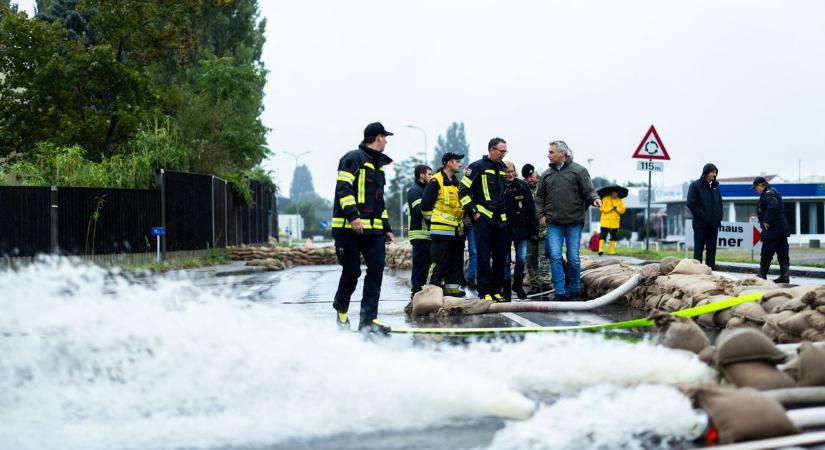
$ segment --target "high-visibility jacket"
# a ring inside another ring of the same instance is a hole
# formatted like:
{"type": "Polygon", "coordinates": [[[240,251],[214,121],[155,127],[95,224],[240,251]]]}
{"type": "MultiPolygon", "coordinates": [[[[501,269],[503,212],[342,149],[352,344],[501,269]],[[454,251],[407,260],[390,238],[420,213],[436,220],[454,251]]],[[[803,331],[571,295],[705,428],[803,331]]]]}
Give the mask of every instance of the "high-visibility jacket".
{"type": "Polygon", "coordinates": [[[410,240],[414,240],[419,239],[430,240],[429,229],[422,213],[421,206],[423,194],[425,187],[425,183],[416,180],[412,187],[407,191],[407,202],[409,210],[409,219],[408,223],[410,240]]]}
{"type": "Polygon", "coordinates": [[[456,176],[448,177],[442,170],[437,172],[427,184],[424,190],[421,206],[422,214],[430,223],[430,239],[448,239],[463,236],[463,208],[459,200],[458,180],[456,176]]]}
{"type": "Polygon", "coordinates": [[[622,200],[619,198],[614,198],[610,195],[602,197],[602,205],[600,209],[601,213],[600,226],[604,228],[616,229],[620,228],[620,223],[621,215],[625,213],[626,210],[622,200]]]}
{"type": "Polygon", "coordinates": [[[392,231],[390,226],[388,214],[386,210],[383,196],[385,180],[384,166],[392,163],[392,159],[378,151],[371,149],[362,143],[358,148],[347,153],[339,160],[335,194],[333,204],[332,231],[334,236],[343,236],[347,233],[352,233],[350,221],[360,217],[365,234],[381,234],[392,231]]]}
{"type": "Polygon", "coordinates": [[[461,181],[459,193],[462,206],[472,214],[479,213],[483,219],[498,224],[502,228],[507,220],[505,202],[505,167],[503,163],[492,161],[485,155],[483,158],[474,162],[468,166],[461,181]]]}

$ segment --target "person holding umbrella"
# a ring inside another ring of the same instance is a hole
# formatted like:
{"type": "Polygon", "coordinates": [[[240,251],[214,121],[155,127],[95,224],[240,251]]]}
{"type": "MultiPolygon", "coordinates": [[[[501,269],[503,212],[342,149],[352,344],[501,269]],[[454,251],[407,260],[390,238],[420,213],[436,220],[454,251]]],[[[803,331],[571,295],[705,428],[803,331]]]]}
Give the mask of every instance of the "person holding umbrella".
{"type": "Polygon", "coordinates": [[[599,256],[603,255],[604,247],[608,234],[610,238],[608,254],[615,255],[617,232],[620,226],[621,215],[625,213],[626,209],[622,199],[628,195],[628,190],[623,187],[615,185],[611,185],[600,188],[596,191],[602,200],[600,226],[600,235],[598,247],[598,252],[599,256]]]}

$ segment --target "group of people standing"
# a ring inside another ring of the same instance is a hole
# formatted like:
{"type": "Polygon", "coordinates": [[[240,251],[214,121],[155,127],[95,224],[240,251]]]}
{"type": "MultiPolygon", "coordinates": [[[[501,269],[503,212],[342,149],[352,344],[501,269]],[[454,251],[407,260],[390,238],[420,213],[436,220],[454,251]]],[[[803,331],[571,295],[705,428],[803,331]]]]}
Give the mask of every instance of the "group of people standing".
{"type": "Polygon", "coordinates": [[[520,180],[513,162],[504,160],[508,150],[506,140],[496,137],[489,141],[487,154],[461,171],[463,154],[444,153],[441,167],[433,173],[430,167],[423,165],[414,168],[415,182],[407,194],[410,217],[410,237],[413,247],[413,263],[411,279],[411,296],[420,290],[424,284],[443,285],[445,295],[464,296],[463,284],[476,288],[480,298],[493,302],[509,302],[514,292],[519,299],[527,299],[524,282],[526,271],[530,276],[532,292],[547,290],[551,272],[555,301],[578,299],[580,274],[579,251],[581,235],[587,205],[601,206],[587,170],[573,161],[573,153],[564,141],[552,141],[548,148],[549,168],[539,177],[531,163],[522,167],[520,180]],[[549,270],[541,271],[539,238],[546,235],[544,250],[549,257],[549,270]],[[469,244],[470,260],[465,283],[464,271],[464,240],[469,244]],[[512,250],[515,249],[514,271],[510,271],[512,250]],[[563,247],[567,248],[565,265],[563,247]]]}
{"type": "MultiPolygon", "coordinates": [[[[523,180],[518,178],[514,164],[504,159],[509,151],[505,139],[495,137],[489,141],[486,155],[461,170],[464,155],[448,152],[442,156],[442,166],[435,171],[423,164],[414,169],[415,182],[407,192],[409,212],[409,234],[413,249],[411,283],[413,296],[424,284],[441,285],[446,295],[465,296],[462,285],[475,286],[480,298],[493,302],[509,302],[513,291],[521,300],[527,297],[524,287],[525,268],[529,274],[533,292],[547,291],[551,279],[554,294],[546,297],[559,301],[578,300],[580,296],[580,243],[587,207],[601,207],[603,228],[598,252],[603,253],[605,237],[611,236],[610,254],[615,251],[615,234],[624,206],[616,195],[599,198],[586,168],[574,161],[573,152],[563,140],[551,141],[548,147],[548,168],[539,175],[530,163],[521,168],[523,180]],[[464,274],[464,242],[468,242],[469,260],[466,280],[464,274]],[[515,271],[510,273],[511,250],[515,249],[515,271]]],[[[383,195],[386,178],[384,168],[393,161],[384,152],[390,132],[376,121],[365,128],[363,140],[358,148],[345,154],[339,161],[333,210],[332,229],[338,261],[343,268],[333,304],[338,327],[350,330],[348,311],[351,297],[361,273],[361,256],[367,265],[358,330],[365,333],[388,334],[391,329],[376,320],[385,259],[385,245],[394,241],[383,195]]],[[[721,205],[715,165],[707,164],[701,178],[691,185],[687,204],[694,215],[697,260],[706,249],[708,265],[714,264],[717,231],[721,221],[721,205]]],[[[781,197],[761,176],[754,180],[754,188],[761,194],[759,212],[764,231],[763,261],[759,275],[765,277],[773,252],[778,252],[782,276],[787,280],[788,225],[783,213],[781,197]]]]}

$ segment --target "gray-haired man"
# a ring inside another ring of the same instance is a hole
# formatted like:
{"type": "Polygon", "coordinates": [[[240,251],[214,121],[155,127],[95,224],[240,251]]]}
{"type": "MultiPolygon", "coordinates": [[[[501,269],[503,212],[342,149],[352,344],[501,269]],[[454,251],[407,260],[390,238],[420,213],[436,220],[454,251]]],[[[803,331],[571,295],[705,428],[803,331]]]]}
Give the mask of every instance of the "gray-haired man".
{"type": "Polygon", "coordinates": [[[601,202],[593,186],[587,169],[573,161],[573,153],[564,141],[553,141],[549,145],[548,151],[549,167],[541,176],[536,191],[536,211],[540,226],[548,226],[546,248],[550,256],[552,279],[556,300],[577,300],[580,294],[580,266],[579,249],[586,208],[589,203],[600,208],[601,202]],[[567,246],[567,275],[564,271],[562,253],[563,244],[567,246]]]}

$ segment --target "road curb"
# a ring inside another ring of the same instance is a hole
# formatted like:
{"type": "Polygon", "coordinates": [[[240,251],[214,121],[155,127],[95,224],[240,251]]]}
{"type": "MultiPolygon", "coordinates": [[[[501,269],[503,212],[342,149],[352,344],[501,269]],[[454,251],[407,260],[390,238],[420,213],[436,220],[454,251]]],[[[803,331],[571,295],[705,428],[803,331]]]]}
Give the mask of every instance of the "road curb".
{"type": "Polygon", "coordinates": [[[212,275],[215,277],[238,276],[249,275],[269,271],[265,267],[257,266],[249,266],[244,268],[222,271],[217,271],[212,275]]]}

